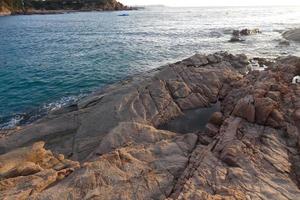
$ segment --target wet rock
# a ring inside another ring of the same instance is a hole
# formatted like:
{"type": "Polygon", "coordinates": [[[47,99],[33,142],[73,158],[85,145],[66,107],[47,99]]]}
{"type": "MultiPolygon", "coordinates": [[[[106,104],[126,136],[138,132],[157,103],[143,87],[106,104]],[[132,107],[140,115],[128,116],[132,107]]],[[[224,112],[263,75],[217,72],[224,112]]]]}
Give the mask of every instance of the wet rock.
{"type": "Polygon", "coordinates": [[[289,46],[290,44],[291,43],[287,40],[281,40],[280,42],[279,40],[279,45],[284,46],[289,46]]]}
{"type": "Polygon", "coordinates": [[[298,29],[294,29],[286,31],[281,35],[287,40],[290,40],[300,42],[300,28],[296,28],[298,29]]]}
{"type": "Polygon", "coordinates": [[[247,36],[257,34],[262,32],[257,28],[253,29],[243,29],[240,31],[240,35],[242,35],[247,36]]]}
{"type": "Polygon", "coordinates": [[[231,40],[230,38],[229,42],[242,42],[247,41],[244,38],[244,36],[247,36],[256,34],[261,33],[259,29],[243,29],[241,30],[233,30],[231,40]]]}
{"type": "Polygon", "coordinates": [[[228,41],[230,42],[234,42],[232,43],[237,42],[243,42],[247,41],[239,36],[232,36],[230,40],[228,41]]]}
{"type": "Polygon", "coordinates": [[[258,29],[257,28],[253,29],[249,29],[245,28],[247,29],[238,30],[234,30],[232,33],[233,36],[247,36],[257,34],[262,32],[258,29]]]}

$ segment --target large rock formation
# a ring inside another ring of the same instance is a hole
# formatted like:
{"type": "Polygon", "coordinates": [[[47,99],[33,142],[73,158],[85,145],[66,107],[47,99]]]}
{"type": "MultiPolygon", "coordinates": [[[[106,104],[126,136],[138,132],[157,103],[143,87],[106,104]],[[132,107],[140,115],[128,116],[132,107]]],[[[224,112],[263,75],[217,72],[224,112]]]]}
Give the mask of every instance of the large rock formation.
{"type": "Polygon", "coordinates": [[[101,92],[96,93],[67,108],[59,110],[32,124],[7,133],[0,140],[0,171],[1,179],[0,184],[1,198],[6,199],[126,199],[298,199],[300,195],[299,185],[300,181],[300,138],[299,134],[300,110],[300,85],[291,84],[291,80],[300,70],[300,58],[294,57],[280,58],[265,71],[252,71],[248,72],[248,59],[243,55],[233,55],[226,53],[216,53],[211,55],[195,55],[185,60],[158,68],[143,75],[137,76],[108,87],[101,92]],[[160,130],[165,124],[191,114],[197,120],[197,115],[201,115],[201,109],[215,105],[217,101],[221,109],[215,113],[207,113],[207,124],[189,133],[173,130],[160,130]],[[55,153],[47,152],[39,141],[45,141],[45,147],[55,153]]]}

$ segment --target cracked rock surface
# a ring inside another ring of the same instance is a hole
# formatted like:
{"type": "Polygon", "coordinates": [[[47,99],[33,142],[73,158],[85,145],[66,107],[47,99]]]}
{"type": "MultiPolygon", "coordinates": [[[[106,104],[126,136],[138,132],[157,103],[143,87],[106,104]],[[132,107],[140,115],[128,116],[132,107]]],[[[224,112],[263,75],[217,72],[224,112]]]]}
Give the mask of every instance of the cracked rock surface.
{"type": "Polygon", "coordinates": [[[300,85],[290,83],[292,78],[300,73],[300,58],[290,56],[276,59],[265,71],[249,71],[248,58],[244,55],[232,55],[225,52],[219,52],[211,55],[202,55],[198,54],[177,63],[167,65],[107,87],[102,91],[91,95],[69,108],[58,110],[32,124],[6,134],[0,138],[0,199],[169,199],[300,199],[300,138],[299,134],[300,124],[300,85]],[[198,120],[201,125],[205,119],[206,124],[200,127],[190,122],[190,132],[182,132],[175,129],[159,129],[169,123],[179,123],[185,116],[192,120],[198,120]],[[205,112],[206,118],[198,118],[203,109],[219,104],[217,112],[205,112]]]}

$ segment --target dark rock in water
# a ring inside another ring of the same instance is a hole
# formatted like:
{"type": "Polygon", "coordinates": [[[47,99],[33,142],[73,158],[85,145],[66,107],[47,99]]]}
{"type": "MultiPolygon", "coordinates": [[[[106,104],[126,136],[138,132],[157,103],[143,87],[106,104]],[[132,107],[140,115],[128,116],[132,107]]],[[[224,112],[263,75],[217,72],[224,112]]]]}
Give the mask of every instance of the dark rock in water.
{"type": "Polygon", "coordinates": [[[290,44],[291,43],[287,40],[281,40],[280,42],[279,40],[279,45],[284,46],[289,46],[290,44]]]}
{"type": "Polygon", "coordinates": [[[117,16],[129,16],[129,14],[120,14],[117,16]]]}
{"type": "Polygon", "coordinates": [[[231,42],[243,42],[246,40],[242,37],[245,36],[247,36],[256,34],[261,33],[259,29],[243,29],[241,30],[233,30],[232,32],[232,36],[230,40],[228,41],[231,42]]]}
{"type": "Polygon", "coordinates": [[[285,38],[287,40],[295,41],[300,42],[300,28],[296,28],[298,29],[294,29],[286,31],[282,34],[283,38],[285,38]]]}
{"type": "Polygon", "coordinates": [[[232,36],[230,40],[228,41],[231,42],[242,42],[247,41],[239,36],[232,36]]]}
{"type": "Polygon", "coordinates": [[[147,73],[110,86],[100,93],[89,96],[79,101],[76,106],[53,113],[32,124],[11,131],[5,135],[0,136],[0,199],[129,199],[278,199],[298,199],[300,195],[299,143],[300,133],[300,84],[291,84],[292,78],[300,71],[300,58],[292,56],[279,58],[266,70],[243,73],[247,68],[249,61],[245,55],[234,55],[224,52],[208,55],[197,54],[182,61],[164,66],[147,73]]]}
{"type": "Polygon", "coordinates": [[[233,30],[232,35],[235,36],[247,36],[261,33],[261,32],[260,30],[256,28],[257,29],[247,29],[237,30],[233,30]]]}
{"type": "Polygon", "coordinates": [[[233,36],[240,36],[241,35],[239,30],[233,30],[232,33],[233,36]]]}
{"type": "Polygon", "coordinates": [[[240,35],[245,36],[247,36],[261,33],[261,31],[260,30],[256,28],[257,29],[243,29],[240,31],[240,35]]]}
{"type": "Polygon", "coordinates": [[[272,60],[264,58],[254,57],[253,60],[258,62],[258,63],[260,67],[267,66],[272,66],[274,64],[274,60],[272,60]]]}

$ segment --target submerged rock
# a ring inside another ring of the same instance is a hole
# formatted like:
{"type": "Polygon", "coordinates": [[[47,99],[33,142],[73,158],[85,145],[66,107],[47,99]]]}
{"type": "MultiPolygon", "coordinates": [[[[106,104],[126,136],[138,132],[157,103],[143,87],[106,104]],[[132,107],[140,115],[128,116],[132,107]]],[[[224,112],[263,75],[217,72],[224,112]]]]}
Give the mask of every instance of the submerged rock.
{"type": "Polygon", "coordinates": [[[242,42],[247,41],[239,36],[232,36],[230,40],[228,41],[231,42],[242,42]]]}
{"type": "MultiPolygon", "coordinates": [[[[254,70],[244,74],[250,60],[244,55],[234,55],[222,52],[209,55],[198,54],[177,63],[164,66],[147,73],[110,86],[100,93],[95,94],[80,101],[75,109],[52,113],[39,121],[11,132],[0,138],[0,199],[143,199],[297,199],[300,195],[299,144],[300,100],[300,84],[291,84],[292,78],[297,75],[300,69],[300,58],[290,56],[278,59],[268,68],[262,71],[254,70]],[[179,130],[173,129],[161,130],[162,126],[173,122],[181,127],[187,124],[194,129],[179,130]],[[211,110],[203,117],[203,111],[208,110],[218,104],[217,110],[211,110]],[[51,150],[45,150],[43,142],[34,143],[41,140],[45,141],[46,148],[51,150]]],[[[263,64],[267,61],[260,59],[263,64]]]]}

